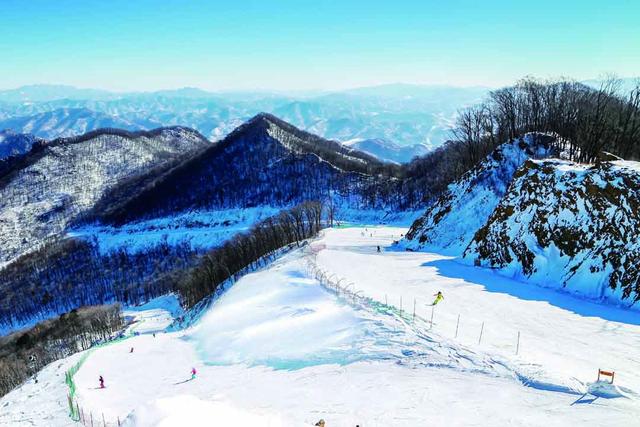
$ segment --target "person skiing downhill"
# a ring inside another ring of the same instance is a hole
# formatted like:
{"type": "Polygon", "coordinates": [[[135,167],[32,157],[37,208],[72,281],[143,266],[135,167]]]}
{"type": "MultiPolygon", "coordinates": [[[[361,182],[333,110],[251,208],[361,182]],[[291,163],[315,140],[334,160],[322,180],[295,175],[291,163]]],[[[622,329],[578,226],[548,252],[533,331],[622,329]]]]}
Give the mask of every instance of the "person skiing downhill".
{"type": "Polygon", "coordinates": [[[444,299],[444,297],[441,291],[438,291],[437,294],[434,294],[435,298],[436,297],[434,301],[431,305],[434,306],[438,304],[438,303],[444,299]]]}
{"type": "Polygon", "coordinates": [[[191,373],[191,380],[194,380],[196,377],[196,373],[197,373],[195,368],[192,368],[191,373]]]}
{"type": "Polygon", "coordinates": [[[104,381],[103,377],[100,374],[99,378],[100,388],[103,389],[105,388],[104,381]]]}

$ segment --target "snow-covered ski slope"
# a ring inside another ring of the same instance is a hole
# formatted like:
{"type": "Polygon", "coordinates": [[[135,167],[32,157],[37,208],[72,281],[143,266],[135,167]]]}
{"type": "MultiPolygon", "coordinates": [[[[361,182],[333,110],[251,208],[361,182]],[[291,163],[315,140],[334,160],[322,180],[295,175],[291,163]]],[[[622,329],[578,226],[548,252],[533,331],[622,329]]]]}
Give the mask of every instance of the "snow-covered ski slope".
{"type": "MultiPolygon", "coordinates": [[[[83,411],[116,426],[118,417],[124,425],[147,426],[255,426],[308,426],[323,418],[329,426],[541,426],[589,425],[600,426],[633,426],[640,420],[640,320],[635,312],[599,305],[567,295],[510,280],[483,269],[457,264],[455,260],[435,254],[393,251],[392,242],[407,230],[400,227],[328,229],[311,245],[289,253],[268,268],[243,277],[215,302],[193,327],[177,332],[160,332],[168,323],[168,311],[177,311],[169,299],[126,313],[140,319],[134,326],[140,335],[94,350],[75,376],[78,402],[83,411]],[[361,297],[354,301],[321,285],[311,273],[314,265],[361,297]],[[616,388],[592,385],[598,368],[616,370],[616,388]],[[434,326],[429,328],[431,308],[425,306],[439,289],[446,297],[434,310],[434,326]],[[97,389],[99,374],[105,377],[106,389],[97,389]],[[521,334],[519,356],[514,355],[518,330],[521,334]],[[198,370],[195,380],[189,380],[192,366],[198,370]],[[413,297],[418,317],[413,322],[413,297]],[[482,321],[484,325],[482,340],[478,343],[482,321]],[[459,313],[458,338],[454,338],[459,313]]],[[[71,426],[65,410],[64,372],[77,356],[50,365],[39,375],[41,387],[31,381],[0,400],[0,425],[71,426]],[[40,413],[49,408],[48,419],[40,413]]]]}

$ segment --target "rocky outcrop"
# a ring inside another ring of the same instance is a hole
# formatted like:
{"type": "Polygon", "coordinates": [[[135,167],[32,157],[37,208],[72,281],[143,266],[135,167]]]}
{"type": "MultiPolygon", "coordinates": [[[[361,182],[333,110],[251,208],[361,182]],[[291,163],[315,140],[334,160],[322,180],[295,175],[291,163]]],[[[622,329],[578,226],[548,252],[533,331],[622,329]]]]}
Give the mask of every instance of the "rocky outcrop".
{"type": "Polygon", "coordinates": [[[516,173],[508,190],[485,224],[477,230],[463,256],[476,264],[500,269],[502,273],[545,286],[562,288],[588,297],[633,303],[640,300],[640,163],[617,160],[613,157],[608,157],[593,165],[585,165],[559,160],[528,160],[516,173]]]}
{"type": "Polygon", "coordinates": [[[485,223],[505,193],[516,171],[527,159],[548,157],[554,153],[553,145],[555,138],[549,135],[537,133],[531,133],[502,145],[497,148],[474,168],[465,174],[456,182],[450,185],[447,190],[412,226],[403,243],[410,250],[421,250],[436,248],[441,252],[457,255],[461,254],[474,236],[475,231],[485,223]]]}

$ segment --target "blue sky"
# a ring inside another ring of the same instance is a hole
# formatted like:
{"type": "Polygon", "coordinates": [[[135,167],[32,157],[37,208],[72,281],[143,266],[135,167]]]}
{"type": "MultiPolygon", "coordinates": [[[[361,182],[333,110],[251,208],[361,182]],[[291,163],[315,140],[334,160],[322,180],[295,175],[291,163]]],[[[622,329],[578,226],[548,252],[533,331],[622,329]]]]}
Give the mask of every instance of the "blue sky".
{"type": "Polygon", "coordinates": [[[0,89],[35,83],[54,83],[119,90],[147,90],[193,86],[211,90],[248,89],[336,89],[396,82],[461,85],[505,85],[525,75],[544,77],[568,76],[579,79],[593,78],[608,72],[624,77],[640,75],[640,0],[579,1],[549,0],[526,1],[417,0],[357,1],[254,1],[102,0],[0,0],[0,89]]]}

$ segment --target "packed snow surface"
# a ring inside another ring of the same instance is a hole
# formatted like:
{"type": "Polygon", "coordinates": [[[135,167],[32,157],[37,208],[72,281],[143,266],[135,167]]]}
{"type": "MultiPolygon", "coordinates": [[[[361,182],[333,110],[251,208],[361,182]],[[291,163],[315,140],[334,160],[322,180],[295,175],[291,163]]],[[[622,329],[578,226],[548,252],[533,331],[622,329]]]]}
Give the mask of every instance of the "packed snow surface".
{"type": "MultiPolygon", "coordinates": [[[[328,426],[541,426],[620,426],[635,425],[640,416],[638,393],[640,389],[640,320],[637,313],[597,304],[495,275],[490,271],[457,263],[455,259],[437,254],[394,251],[393,243],[406,228],[370,227],[326,230],[320,240],[286,255],[266,269],[245,276],[214,301],[193,327],[175,332],[162,332],[171,316],[180,315],[171,296],[137,309],[128,309],[126,315],[136,317],[131,338],[93,350],[76,375],[78,405],[83,411],[116,426],[118,419],[128,426],[234,425],[309,426],[323,418],[328,426]],[[314,279],[318,268],[355,294],[337,294],[314,279]],[[616,371],[615,386],[595,383],[598,368],[616,371]],[[446,298],[434,308],[433,324],[430,328],[431,302],[439,289],[446,298]],[[98,375],[104,376],[106,389],[98,389],[98,375]],[[515,355],[518,331],[522,335],[515,355]],[[191,368],[198,370],[192,380],[191,368]]],[[[67,417],[64,372],[79,355],[49,365],[41,372],[39,385],[29,382],[0,399],[0,424],[23,426],[73,426],[67,417]]]]}

